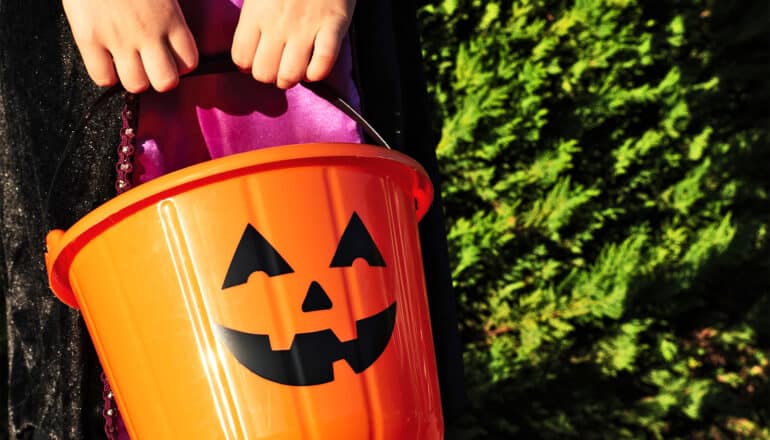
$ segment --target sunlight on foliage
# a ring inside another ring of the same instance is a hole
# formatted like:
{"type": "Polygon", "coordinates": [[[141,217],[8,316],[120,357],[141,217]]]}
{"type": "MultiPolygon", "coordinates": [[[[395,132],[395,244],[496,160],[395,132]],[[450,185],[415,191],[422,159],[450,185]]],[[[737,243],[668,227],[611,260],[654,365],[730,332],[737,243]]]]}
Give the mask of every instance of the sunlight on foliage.
{"type": "Polygon", "coordinates": [[[576,0],[569,2],[534,0],[428,0],[420,10],[427,75],[436,112],[435,128],[441,135],[438,147],[455,287],[458,298],[471,406],[458,431],[465,438],[770,438],[770,318],[770,180],[766,171],[770,163],[770,64],[758,54],[770,35],[763,2],[728,3],[702,0],[666,4],[635,0],[576,0]]]}

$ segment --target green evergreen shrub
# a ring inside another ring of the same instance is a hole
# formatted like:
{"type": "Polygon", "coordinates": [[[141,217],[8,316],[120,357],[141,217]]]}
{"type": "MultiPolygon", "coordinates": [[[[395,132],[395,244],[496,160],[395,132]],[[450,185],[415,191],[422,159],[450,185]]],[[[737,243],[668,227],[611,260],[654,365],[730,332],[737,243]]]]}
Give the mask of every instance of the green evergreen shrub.
{"type": "Polygon", "coordinates": [[[766,1],[722,2],[707,0],[659,2],[631,0],[424,0],[420,11],[426,67],[441,137],[439,148],[455,286],[460,302],[461,325],[471,406],[454,436],[469,438],[770,438],[770,106],[769,5],[766,1]]]}

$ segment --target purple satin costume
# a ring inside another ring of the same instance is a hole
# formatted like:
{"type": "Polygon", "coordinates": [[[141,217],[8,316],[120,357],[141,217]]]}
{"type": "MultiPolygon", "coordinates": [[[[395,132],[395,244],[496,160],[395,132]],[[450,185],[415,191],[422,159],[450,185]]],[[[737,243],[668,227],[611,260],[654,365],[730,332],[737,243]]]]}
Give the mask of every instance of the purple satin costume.
{"type": "MultiPolygon", "coordinates": [[[[356,123],[326,101],[300,85],[285,92],[273,86],[259,83],[246,74],[233,72],[200,76],[183,79],[175,90],[162,94],[149,92],[141,97],[137,137],[134,182],[142,183],[169,172],[203,161],[228,155],[267,147],[308,142],[360,142],[361,138],[356,123]]],[[[188,0],[181,3],[190,28],[194,35],[201,55],[229,54],[231,44],[242,0],[188,0]]],[[[353,106],[358,107],[358,94],[352,78],[351,46],[345,40],[338,61],[326,82],[353,106]]]]}
{"type": "MultiPolygon", "coordinates": [[[[241,152],[275,146],[314,142],[361,142],[361,135],[356,123],[322,98],[300,85],[286,91],[257,82],[249,75],[233,72],[184,78],[175,90],[165,93],[147,92],[141,96],[137,131],[135,163],[133,178],[135,184],[140,184],[162,175],[203,161],[241,152]]],[[[229,54],[233,35],[243,0],[180,0],[181,5],[201,55],[229,54]]],[[[359,105],[358,92],[353,81],[351,49],[347,38],[331,75],[325,82],[357,109],[359,105]]],[[[119,440],[130,439],[121,420],[117,420],[119,440]]]]}

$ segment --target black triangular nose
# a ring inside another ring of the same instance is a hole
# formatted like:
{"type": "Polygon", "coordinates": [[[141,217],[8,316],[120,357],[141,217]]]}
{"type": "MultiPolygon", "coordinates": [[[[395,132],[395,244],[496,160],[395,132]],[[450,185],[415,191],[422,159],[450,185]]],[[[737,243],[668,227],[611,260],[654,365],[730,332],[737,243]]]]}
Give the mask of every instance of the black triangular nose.
{"type": "Polygon", "coordinates": [[[302,305],[302,312],[308,312],[331,309],[332,308],[332,304],[331,300],[318,282],[313,281],[310,285],[302,305]]]}

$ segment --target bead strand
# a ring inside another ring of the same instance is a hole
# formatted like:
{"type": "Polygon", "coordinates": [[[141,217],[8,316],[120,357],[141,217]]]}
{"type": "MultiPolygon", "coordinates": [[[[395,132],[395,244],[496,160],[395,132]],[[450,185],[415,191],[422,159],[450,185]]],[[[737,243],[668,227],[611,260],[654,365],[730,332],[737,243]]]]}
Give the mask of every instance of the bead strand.
{"type": "Polygon", "coordinates": [[[118,160],[116,164],[117,177],[115,187],[118,194],[125,192],[132,187],[131,178],[131,174],[134,168],[133,163],[133,158],[135,150],[135,131],[138,100],[135,94],[126,93],[125,98],[125,104],[121,115],[122,125],[120,139],[120,144],[118,148],[118,160]]]}
{"type": "MultiPolygon", "coordinates": [[[[138,102],[137,96],[127,92],[124,96],[124,106],[121,113],[122,125],[120,135],[120,143],[117,150],[118,158],[116,165],[116,177],[115,188],[118,195],[132,188],[131,175],[134,169],[133,164],[135,149],[136,122],[138,102]]],[[[108,440],[118,440],[118,429],[117,422],[119,415],[118,409],[106,375],[102,373],[101,377],[103,384],[103,406],[102,415],[105,421],[104,430],[108,440]]]]}

